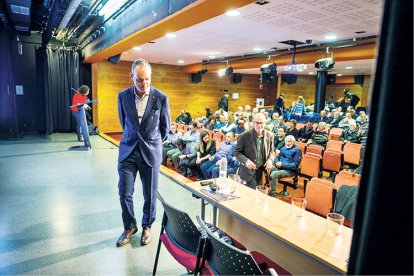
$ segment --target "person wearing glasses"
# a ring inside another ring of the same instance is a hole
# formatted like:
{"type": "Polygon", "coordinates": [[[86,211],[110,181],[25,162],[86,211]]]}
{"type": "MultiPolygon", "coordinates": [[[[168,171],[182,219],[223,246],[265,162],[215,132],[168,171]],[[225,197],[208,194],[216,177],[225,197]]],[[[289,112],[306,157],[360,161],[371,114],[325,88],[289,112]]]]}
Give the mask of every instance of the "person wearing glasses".
{"type": "Polygon", "coordinates": [[[248,187],[255,189],[258,184],[260,184],[264,169],[269,171],[273,164],[273,160],[275,156],[273,149],[274,147],[274,135],[271,131],[265,130],[266,119],[264,114],[258,112],[253,119],[253,129],[245,132],[239,136],[235,150],[234,155],[240,163],[239,168],[239,177],[246,182],[248,187]]]}

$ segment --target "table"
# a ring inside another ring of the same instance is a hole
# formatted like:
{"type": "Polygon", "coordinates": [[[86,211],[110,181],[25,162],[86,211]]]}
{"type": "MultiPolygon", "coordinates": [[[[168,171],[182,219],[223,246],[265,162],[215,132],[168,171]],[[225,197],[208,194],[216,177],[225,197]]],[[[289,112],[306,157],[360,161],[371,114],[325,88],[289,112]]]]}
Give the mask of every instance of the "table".
{"type": "Polygon", "coordinates": [[[319,274],[346,274],[347,268],[347,260],[349,256],[352,237],[352,229],[344,227],[341,236],[330,236],[326,234],[326,219],[307,211],[303,218],[291,217],[291,204],[262,194],[262,202],[256,202],[256,191],[232,180],[225,178],[226,184],[236,185],[240,198],[219,202],[207,196],[201,190],[209,187],[202,187],[199,182],[180,184],[185,188],[218,208],[218,227],[234,238],[239,241],[251,251],[259,251],[280,265],[293,274],[319,274]]]}

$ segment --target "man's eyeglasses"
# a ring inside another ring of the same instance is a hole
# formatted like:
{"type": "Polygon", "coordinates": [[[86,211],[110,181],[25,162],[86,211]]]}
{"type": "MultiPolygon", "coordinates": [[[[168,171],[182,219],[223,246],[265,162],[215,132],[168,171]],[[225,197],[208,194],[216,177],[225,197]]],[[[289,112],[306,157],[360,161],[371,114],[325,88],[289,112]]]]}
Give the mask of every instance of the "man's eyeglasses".
{"type": "Polygon", "coordinates": [[[267,122],[253,122],[257,125],[263,125],[267,122]]]}

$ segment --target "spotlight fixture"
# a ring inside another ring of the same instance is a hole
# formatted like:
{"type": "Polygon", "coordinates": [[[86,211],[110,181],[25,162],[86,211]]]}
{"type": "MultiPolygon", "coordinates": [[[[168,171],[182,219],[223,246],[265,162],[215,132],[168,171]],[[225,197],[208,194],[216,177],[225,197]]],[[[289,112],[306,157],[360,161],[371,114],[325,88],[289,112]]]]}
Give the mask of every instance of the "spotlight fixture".
{"type": "Polygon", "coordinates": [[[333,56],[333,52],[329,52],[329,47],[327,47],[326,51],[326,55],[329,55],[330,53],[330,57],[326,57],[319,59],[315,61],[315,68],[324,70],[328,70],[333,68],[335,63],[335,60],[333,56]]]}
{"type": "Polygon", "coordinates": [[[264,64],[260,67],[260,71],[263,73],[271,73],[275,71],[276,71],[277,67],[278,66],[274,63],[270,63],[268,64],[264,64]]]}

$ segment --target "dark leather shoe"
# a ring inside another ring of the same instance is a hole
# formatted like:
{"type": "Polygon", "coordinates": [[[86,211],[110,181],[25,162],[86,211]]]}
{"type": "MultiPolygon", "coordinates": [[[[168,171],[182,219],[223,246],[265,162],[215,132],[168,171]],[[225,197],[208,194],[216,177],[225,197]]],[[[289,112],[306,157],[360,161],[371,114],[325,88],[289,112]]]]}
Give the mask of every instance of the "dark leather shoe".
{"type": "Polygon", "coordinates": [[[149,244],[151,240],[151,236],[150,229],[146,229],[144,228],[142,233],[141,240],[141,245],[144,245],[142,246],[149,244]]]}
{"type": "Polygon", "coordinates": [[[134,227],[128,230],[124,230],[124,231],[119,238],[116,244],[118,248],[122,246],[129,243],[131,236],[135,234],[138,230],[137,227],[134,227]]]}

